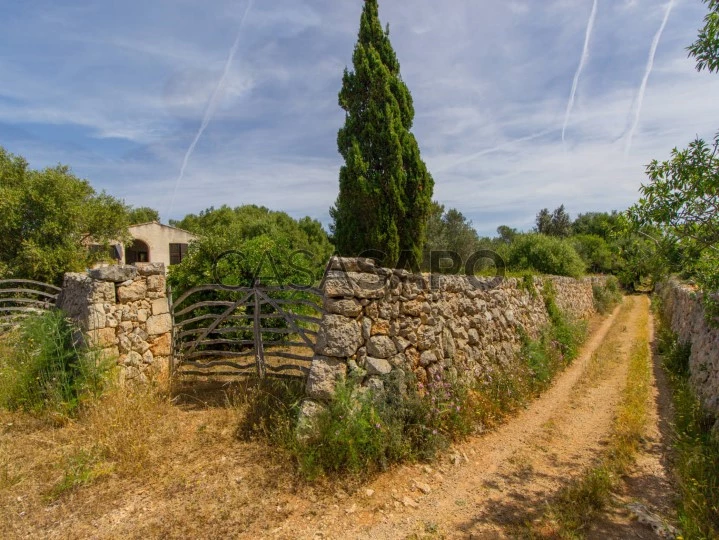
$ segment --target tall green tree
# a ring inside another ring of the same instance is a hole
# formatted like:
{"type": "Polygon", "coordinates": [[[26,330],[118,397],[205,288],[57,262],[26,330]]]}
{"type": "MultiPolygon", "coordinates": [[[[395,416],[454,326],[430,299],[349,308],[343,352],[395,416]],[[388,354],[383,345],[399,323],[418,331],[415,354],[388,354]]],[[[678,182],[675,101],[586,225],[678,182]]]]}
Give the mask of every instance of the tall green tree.
{"type": "Polygon", "coordinates": [[[430,213],[434,181],[421,158],[418,144],[411,131],[414,115],[412,96],[400,75],[400,65],[390,42],[388,29],[383,29],[379,17],[377,0],[365,0],[358,37],[353,56],[353,72],[345,69],[342,88],[339,94],[339,104],[346,113],[345,125],[338,132],[338,148],[345,161],[339,176],[340,191],[334,207],[329,210],[334,222],[331,227],[335,244],[341,254],[351,256],[373,249],[385,253],[383,264],[394,265],[399,261],[401,252],[408,251],[420,262],[426,237],[427,220],[430,213]]]}

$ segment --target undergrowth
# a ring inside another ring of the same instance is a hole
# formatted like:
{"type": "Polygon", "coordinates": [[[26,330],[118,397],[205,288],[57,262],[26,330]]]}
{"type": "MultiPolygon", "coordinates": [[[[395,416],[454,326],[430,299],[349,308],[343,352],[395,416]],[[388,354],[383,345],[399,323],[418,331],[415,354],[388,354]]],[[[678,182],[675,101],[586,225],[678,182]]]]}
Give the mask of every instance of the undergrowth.
{"type": "Polygon", "coordinates": [[[35,413],[46,413],[60,418],[75,415],[82,400],[88,398],[96,397],[102,392],[110,365],[100,354],[77,342],[77,332],[61,310],[53,310],[25,319],[14,332],[3,337],[4,344],[0,351],[0,406],[13,410],[22,410],[35,413]]]}
{"type": "Polygon", "coordinates": [[[691,345],[679,341],[661,312],[661,305],[656,305],[661,325],[658,334],[659,352],[671,385],[674,409],[674,434],[672,444],[675,455],[673,463],[677,475],[680,499],[678,511],[680,528],[685,538],[719,538],[719,430],[715,426],[719,426],[719,421],[711,417],[703,408],[690,383],[689,359],[691,352],[691,345]]]}
{"type": "Polygon", "coordinates": [[[622,293],[618,279],[614,276],[607,276],[606,282],[603,286],[595,283],[592,286],[594,306],[597,312],[601,314],[609,313],[622,299],[622,293]]]}

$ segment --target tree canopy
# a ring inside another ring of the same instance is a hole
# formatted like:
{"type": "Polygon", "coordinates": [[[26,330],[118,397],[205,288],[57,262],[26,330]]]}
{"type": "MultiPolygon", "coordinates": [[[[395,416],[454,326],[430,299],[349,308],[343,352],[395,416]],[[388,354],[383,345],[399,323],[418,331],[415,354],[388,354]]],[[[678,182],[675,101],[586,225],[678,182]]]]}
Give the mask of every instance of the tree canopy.
{"type": "Polygon", "coordinates": [[[196,214],[190,214],[178,221],[171,221],[171,224],[197,234],[200,239],[190,244],[187,257],[181,263],[170,268],[170,281],[175,291],[184,290],[197,285],[220,281],[226,284],[247,286],[252,285],[254,279],[259,278],[266,283],[307,285],[318,282],[333,251],[333,247],[320,223],[308,217],[297,220],[285,213],[253,205],[246,205],[234,208],[223,206],[217,209],[213,207],[196,214]],[[229,252],[235,252],[221,259],[219,272],[215,272],[215,260],[229,252]]]}
{"type": "Polygon", "coordinates": [[[83,270],[95,260],[105,257],[105,253],[86,249],[88,242],[109,246],[110,240],[127,240],[128,208],[122,201],[104,193],[97,193],[88,182],[73,175],[69,167],[61,165],[40,170],[31,170],[24,158],[11,154],[0,146],[0,277],[23,278],[58,283],[65,272],[83,270]]]}
{"type": "Polygon", "coordinates": [[[356,256],[368,250],[376,250],[386,254],[382,264],[390,266],[398,263],[402,251],[410,252],[416,261],[421,261],[432,197],[434,182],[420,156],[419,146],[411,131],[414,115],[412,96],[400,75],[400,65],[389,39],[389,31],[382,28],[379,17],[377,0],[365,0],[361,18],[358,40],[353,53],[353,72],[345,69],[342,88],[339,94],[339,104],[346,113],[345,124],[338,132],[338,149],[345,162],[339,173],[340,190],[335,205],[329,210],[333,220],[331,228],[338,251],[343,255],[356,256]]]}

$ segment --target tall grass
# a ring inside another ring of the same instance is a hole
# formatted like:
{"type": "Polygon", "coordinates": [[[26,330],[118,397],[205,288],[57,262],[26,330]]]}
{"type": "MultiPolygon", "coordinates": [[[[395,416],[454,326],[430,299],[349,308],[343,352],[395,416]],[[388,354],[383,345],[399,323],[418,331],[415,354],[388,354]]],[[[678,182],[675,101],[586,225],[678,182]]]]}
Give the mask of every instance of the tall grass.
{"type": "Polygon", "coordinates": [[[109,365],[99,354],[78,343],[79,335],[62,311],[54,310],[25,319],[17,330],[3,338],[4,343],[0,353],[0,406],[13,410],[21,409],[30,412],[46,412],[67,416],[74,416],[82,399],[91,396],[97,396],[102,390],[109,365]]]}
{"type": "Polygon", "coordinates": [[[622,299],[622,293],[618,279],[614,276],[607,276],[605,285],[592,284],[594,306],[597,312],[601,314],[605,314],[611,311],[622,299]]]}
{"type": "Polygon", "coordinates": [[[673,464],[677,474],[680,499],[678,511],[680,528],[685,538],[719,538],[719,430],[711,428],[719,421],[709,415],[703,408],[690,383],[689,360],[692,345],[680,342],[661,313],[661,306],[657,306],[661,321],[658,340],[660,354],[672,388],[674,411],[674,435],[672,443],[675,453],[673,464]]]}

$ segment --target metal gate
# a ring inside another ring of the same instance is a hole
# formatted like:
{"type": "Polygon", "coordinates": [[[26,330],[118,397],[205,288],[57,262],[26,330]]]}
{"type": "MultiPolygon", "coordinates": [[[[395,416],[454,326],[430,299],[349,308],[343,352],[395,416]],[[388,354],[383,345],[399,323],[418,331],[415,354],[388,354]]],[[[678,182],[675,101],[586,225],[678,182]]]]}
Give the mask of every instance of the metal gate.
{"type": "Polygon", "coordinates": [[[204,285],[189,290],[172,302],[173,330],[173,360],[171,364],[174,376],[202,376],[212,378],[257,376],[263,377],[304,377],[309,371],[322,312],[322,295],[318,289],[303,288],[259,286],[243,288],[230,288],[219,285],[204,285]]]}
{"type": "Polygon", "coordinates": [[[0,280],[0,335],[16,327],[23,318],[52,309],[55,305],[57,297],[61,290],[59,287],[45,283],[29,280],[18,279],[14,280],[0,280]]]}

